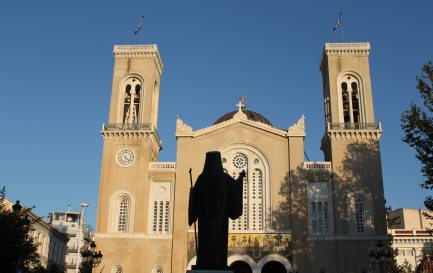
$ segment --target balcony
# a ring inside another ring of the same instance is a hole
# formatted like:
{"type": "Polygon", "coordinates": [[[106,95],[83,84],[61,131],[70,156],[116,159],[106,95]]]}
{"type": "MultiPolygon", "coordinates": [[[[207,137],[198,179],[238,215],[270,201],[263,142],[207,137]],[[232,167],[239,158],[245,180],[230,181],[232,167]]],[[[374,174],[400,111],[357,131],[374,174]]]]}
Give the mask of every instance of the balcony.
{"type": "Polygon", "coordinates": [[[333,130],[380,130],[381,132],[382,128],[380,121],[379,123],[327,123],[327,127],[328,131],[333,130]]]}
{"type": "Polygon", "coordinates": [[[332,169],[332,165],[331,162],[324,161],[324,162],[319,161],[316,161],[312,162],[304,162],[303,165],[305,169],[326,170],[330,170],[332,169]]]}
{"type": "Polygon", "coordinates": [[[323,162],[316,161],[312,162],[304,162],[303,165],[305,172],[307,178],[309,182],[325,182],[329,181],[332,177],[332,166],[331,162],[327,162],[327,161],[323,162]]]}
{"type": "Polygon", "coordinates": [[[175,172],[176,170],[176,163],[174,162],[150,162],[149,165],[149,170],[155,172],[175,172]]]}
{"type": "Polygon", "coordinates": [[[141,135],[146,134],[153,135],[156,143],[160,148],[161,144],[160,138],[156,129],[151,123],[128,123],[124,124],[120,123],[103,123],[102,127],[101,134],[105,137],[116,135],[141,135]]]}
{"type": "MultiPolygon", "coordinates": [[[[334,139],[346,139],[351,140],[362,139],[379,140],[382,133],[383,132],[381,122],[377,123],[327,123],[327,127],[326,134],[329,138],[334,139]]],[[[323,142],[322,138],[322,148],[325,147],[323,142]]]]}

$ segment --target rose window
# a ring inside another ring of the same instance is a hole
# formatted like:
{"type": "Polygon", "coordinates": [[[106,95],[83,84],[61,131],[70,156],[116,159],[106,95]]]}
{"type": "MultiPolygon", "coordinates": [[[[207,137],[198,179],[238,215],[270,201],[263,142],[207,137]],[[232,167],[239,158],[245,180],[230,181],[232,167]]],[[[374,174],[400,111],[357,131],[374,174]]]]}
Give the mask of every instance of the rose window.
{"type": "Polygon", "coordinates": [[[247,159],[245,155],[241,154],[237,154],[233,159],[233,164],[235,167],[240,169],[241,168],[246,167],[247,163],[247,159]]]}

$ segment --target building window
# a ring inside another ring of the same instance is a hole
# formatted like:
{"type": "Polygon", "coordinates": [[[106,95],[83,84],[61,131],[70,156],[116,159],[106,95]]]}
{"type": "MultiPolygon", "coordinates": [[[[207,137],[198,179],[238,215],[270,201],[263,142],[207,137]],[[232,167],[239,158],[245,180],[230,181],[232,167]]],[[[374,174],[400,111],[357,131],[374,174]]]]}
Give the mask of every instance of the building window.
{"type": "Polygon", "coordinates": [[[128,199],[125,197],[121,197],[119,201],[118,212],[117,227],[117,231],[120,232],[126,233],[127,232],[128,224],[128,199]]]}
{"type": "Polygon", "coordinates": [[[153,211],[153,222],[152,229],[155,234],[157,230],[157,216],[158,208],[157,203],[159,202],[155,201],[154,200],[153,211]]]}
{"type": "Polygon", "coordinates": [[[341,114],[343,121],[347,128],[357,128],[362,121],[361,120],[360,98],[361,90],[359,90],[360,85],[358,79],[352,75],[345,75],[340,79],[341,85],[340,83],[341,105],[341,114]]]}
{"type": "Polygon", "coordinates": [[[355,200],[355,214],[356,232],[359,233],[365,233],[366,222],[365,221],[365,206],[364,201],[361,196],[357,196],[355,200]]]}
{"type": "Polygon", "coordinates": [[[311,230],[313,235],[323,235],[328,233],[329,229],[329,221],[328,202],[311,202],[310,221],[311,230]]]}
{"type": "Polygon", "coordinates": [[[265,230],[267,221],[266,212],[270,205],[270,198],[267,194],[269,171],[269,165],[262,154],[253,147],[246,147],[245,144],[239,144],[231,147],[225,151],[221,151],[223,160],[223,167],[232,178],[237,179],[241,171],[245,171],[245,176],[243,182],[242,195],[242,215],[238,218],[234,220],[229,219],[229,226],[230,232],[237,232],[250,231],[255,232],[265,230]]]}
{"type": "Polygon", "coordinates": [[[115,273],[123,273],[124,272],[122,267],[119,265],[117,265],[113,268],[112,272],[115,273]]]}
{"type": "Polygon", "coordinates": [[[152,273],[163,273],[163,269],[162,268],[158,266],[159,267],[154,268],[152,271],[152,273]]]}
{"type": "Polygon", "coordinates": [[[150,215],[149,220],[149,225],[148,232],[152,234],[166,234],[170,233],[170,228],[171,210],[170,208],[171,204],[170,200],[171,196],[170,192],[171,187],[170,182],[152,182],[151,185],[150,215]]]}
{"type": "Polygon", "coordinates": [[[329,182],[308,182],[308,199],[309,205],[308,209],[309,227],[309,232],[311,235],[318,236],[328,235],[330,232],[330,219],[331,211],[330,202],[331,198],[329,194],[329,182]]]}
{"type": "Polygon", "coordinates": [[[138,119],[140,111],[140,101],[142,90],[141,86],[142,86],[141,82],[136,78],[130,78],[125,82],[123,90],[123,121],[124,125],[129,128],[131,126],[138,123],[139,119],[138,119]]]}

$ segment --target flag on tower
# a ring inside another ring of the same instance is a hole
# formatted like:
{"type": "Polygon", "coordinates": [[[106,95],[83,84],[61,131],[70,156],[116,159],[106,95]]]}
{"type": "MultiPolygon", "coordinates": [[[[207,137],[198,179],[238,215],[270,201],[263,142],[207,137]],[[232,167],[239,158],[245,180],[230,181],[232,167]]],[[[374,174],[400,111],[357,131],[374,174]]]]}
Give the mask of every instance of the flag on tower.
{"type": "Polygon", "coordinates": [[[135,31],[134,30],[134,35],[135,35],[142,30],[143,26],[144,16],[142,16],[140,22],[137,27],[135,31]]]}
{"type": "Polygon", "coordinates": [[[333,35],[335,35],[335,33],[338,28],[342,28],[343,27],[342,14],[340,11],[340,16],[335,25],[333,29],[333,35]]]}

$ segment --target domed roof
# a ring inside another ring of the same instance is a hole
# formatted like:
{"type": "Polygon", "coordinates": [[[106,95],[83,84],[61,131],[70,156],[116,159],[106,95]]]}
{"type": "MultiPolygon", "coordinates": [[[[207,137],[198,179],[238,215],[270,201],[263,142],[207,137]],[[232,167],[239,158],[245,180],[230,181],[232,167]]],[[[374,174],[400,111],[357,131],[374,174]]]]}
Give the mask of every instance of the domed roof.
{"type": "Polygon", "coordinates": [[[425,257],[420,263],[417,268],[416,271],[416,273],[432,273],[433,271],[433,262],[429,257],[425,257]]]}
{"type": "MultiPolygon", "coordinates": [[[[271,122],[266,118],[262,115],[256,112],[248,110],[242,109],[242,112],[246,115],[249,120],[260,122],[268,125],[273,126],[271,122]]],[[[213,123],[213,125],[232,119],[234,116],[238,111],[234,111],[227,113],[222,116],[213,123]]]]}

